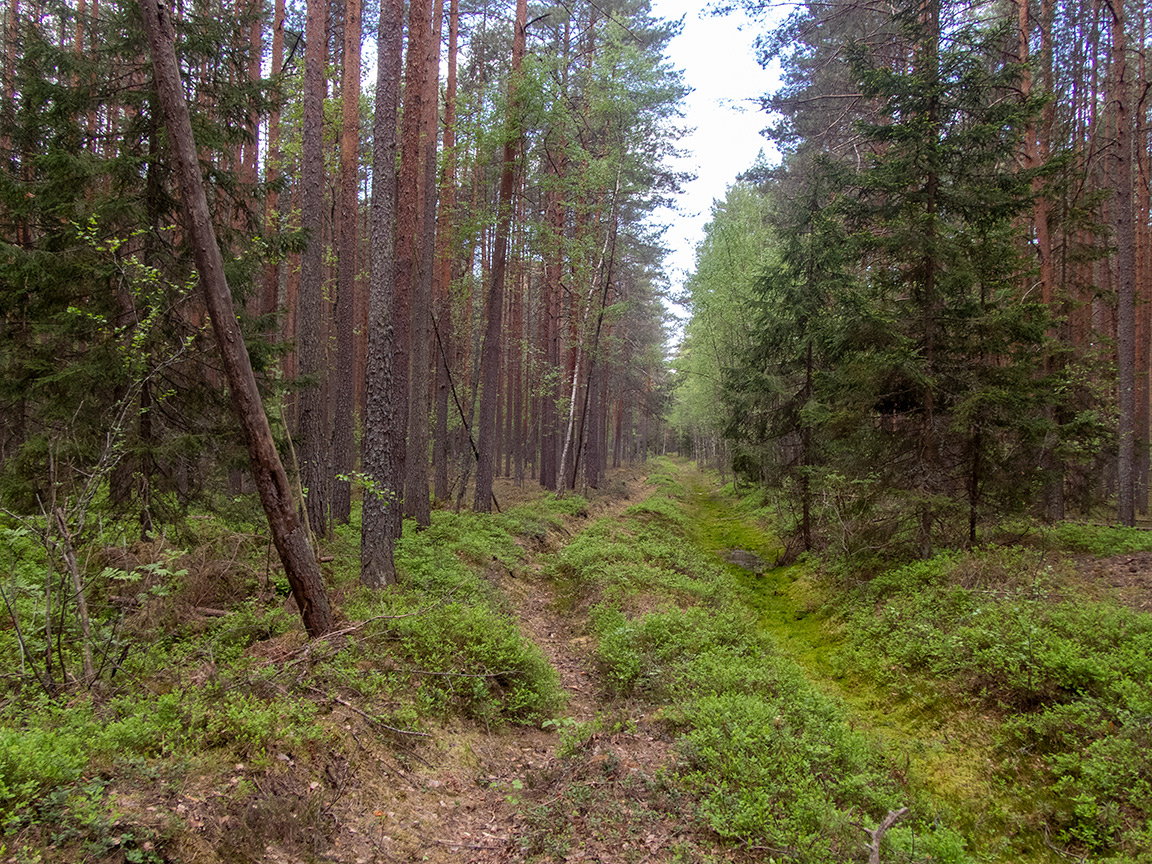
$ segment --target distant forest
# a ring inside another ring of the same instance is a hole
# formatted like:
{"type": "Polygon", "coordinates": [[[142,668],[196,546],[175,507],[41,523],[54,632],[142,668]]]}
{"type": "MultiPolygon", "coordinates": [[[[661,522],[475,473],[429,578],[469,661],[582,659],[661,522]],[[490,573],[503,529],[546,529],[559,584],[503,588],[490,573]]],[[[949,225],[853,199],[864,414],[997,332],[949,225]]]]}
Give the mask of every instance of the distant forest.
{"type": "MultiPolygon", "coordinates": [[[[681,178],[670,167],[685,87],[661,52],[678,27],[653,19],[645,2],[536,7],[430,2],[226,4],[13,1],[5,14],[0,146],[0,493],[5,509],[61,537],[77,537],[95,512],[144,537],[179,528],[191,508],[252,491],[245,446],[283,558],[287,542],[300,553],[350,518],[353,499],[363,500],[365,583],[394,581],[393,546],[406,516],[425,527],[431,505],[498,509],[491,483],[500,474],[555,490],[597,485],[606,467],[645,456],[669,398],[659,233],[649,216],[677,192],[681,178]],[[209,286],[196,254],[218,244],[225,283],[218,314],[201,291],[209,286]],[[177,113],[166,111],[165,94],[186,104],[192,169],[181,175],[177,113]],[[226,350],[243,341],[253,372],[253,397],[243,396],[226,350]],[[204,241],[190,213],[197,175],[204,177],[204,241]],[[241,329],[228,336],[210,326],[235,316],[241,329]],[[169,91],[162,80],[163,58],[175,51],[169,91]]],[[[311,631],[329,626],[320,609],[311,631]]]]}

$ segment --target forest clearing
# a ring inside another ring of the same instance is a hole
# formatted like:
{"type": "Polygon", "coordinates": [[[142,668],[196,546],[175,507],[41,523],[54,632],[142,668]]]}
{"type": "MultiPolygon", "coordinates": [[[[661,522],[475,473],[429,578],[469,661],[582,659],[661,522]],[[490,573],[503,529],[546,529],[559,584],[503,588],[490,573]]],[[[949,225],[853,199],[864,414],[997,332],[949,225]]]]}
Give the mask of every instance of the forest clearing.
{"type": "Polygon", "coordinates": [[[689,111],[694,76],[732,48],[691,42],[695,19],[661,0],[378,0],[8,0],[0,34],[0,861],[22,862],[804,862],[1083,862],[1152,864],[1152,190],[1148,10],[1142,0],[720,2],[692,13],[744,27],[763,80],[761,157],[739,166],[721,150],[696,157],[728,165],[686,272],[671,267],[670,228],[689,208],[688,129],[721,116],[689,111]],[[692,46],[684,70],[668,59],[682,39],[692,46]]]}

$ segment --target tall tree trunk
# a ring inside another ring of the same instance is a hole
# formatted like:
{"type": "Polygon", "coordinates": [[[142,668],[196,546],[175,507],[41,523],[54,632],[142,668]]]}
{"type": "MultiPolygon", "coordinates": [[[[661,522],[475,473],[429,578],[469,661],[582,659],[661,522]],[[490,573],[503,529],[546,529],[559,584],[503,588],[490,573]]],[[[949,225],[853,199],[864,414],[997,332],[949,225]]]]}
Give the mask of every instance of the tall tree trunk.
{"type": "MultiPolygon", "coordinates": [[[[559,373],[560,351],[559,347],[562,269],[563,265],[563,238],[565,222],[565,211],[558,188],[548,191],[548,200],[549,246],[546,254],[542,308],[542,341],[541,354],[544,367],[549,374],[545,377],[540,396],[541,448],[539,480],[542,487],[554,491],[558,490],[557,456],[558,444],[558,414],[556,406],[557,391],[553,382],[559,373]]],[[[560,148],[551,160],[557,187],[562,182],[564,171],[564,156],[560,148]]]]}
{"type": "Polygon", "coordinates": [[[376,104],[373,132],[373,158],[371,212],[371,263],[368,304],[367,392],[363,450],[364,472],[368,480],[364,496],[361,553],[361,583],[375,588],[396,582],[392,523],[398,518],[400,503],[397,499],[401,480],[396,452],[404,447],[403,424],[396,401],[400,388],[406,389],[406,376],[398,375],[395,352],[397,292],[395,247],[397,178],[396,171],[397,128],[403,33],[403,0],[382,0],[378,33],[376,104]]]}
{"type": "Polygon", "coordinates": [[[456,195],[456,175],[455,132],[459,11],[459,0],[451,0],[449,14],[448,68],[445,95],[443,145],[444,154],[441,185],[442,206],[438,209],[437,250],[437,282],[433,292],[440,302],[437,314],[439,338],[436,424],[433,447],[434,495],[439,500],[447,500],[449,495],[448,468],[450,453],[448,430],[449,399],[453,372],[452,358],[454,336],[452,290],[453,224],[456,195]]]}
{"type": "Polygon", "coordinates": [[[361,57],[361,0],[345,0],[342,83],[341,88],[342,116],[340,170],[340,202],[336,241],[338,256],[338,281],[335,305],[337,364],[333,385],[332,459],[334,472],[331,511],[333,521],[344,525],[350,518],[351,496],[350,476],[354,468],[353,423],[354,384],[356,377],[355,338],[355,304],[358,242],[359,120],[361,57]]]}
{"type": "Polygon", "coordinates": [[[517,0],[511,74],[509,85],[508,114],[500,186],[491,280],[486,305],[487,318],[482,353],[483,380],[479,424],[479,457],[476,474],[476,485],[473,508],[479,512],[490,512],[498,435],[496,412],[498,401],[501,332],[507,250],[513,211],[513,170],[520,134],[516,120],[518,113],[516,93],[525,47],[527,17],[526,0],[517,0]]]}
{"type": "Polygon", "coordinates": [[[520,288],[515,296],[513,311],[513,340],[516,354],[513,387],[515,398],[512,438],[513,454],[513,475],[515,486],[522,486],[524,478],[524,463],[526,443],[524,376],[524,308],[529,287],[527,275],[527,264],[521,256],[521,271],[520,288]]]}
{"type": "Polygon", "coordinates": [[[275,544],[307,632],[314,637],[330,631],[332,624],[331,613],[321,574],[307,534],[298,521],[287,476],[277,452],[224,275],[223,261],[210,218],[200,168],[175,52],[171,12],[157,0],[141,0],[141,12],[152,56],[157,87],[177,168],[177,177],[203,293],[223,360],[233,404],[243,430],[257,488],[275,544]]]}
{"type": "Polygon", "coordinates": [[[1113,184],[1112,212],[1117,245],[1118,304],[1117,315],[1117,338],[1120,416],[1119,423],[1119,450],[1117,468],[1118,519],[1122,525],[1133,526],[1135,521],[1135,415],[1135,239],[1132,209],[1132,128],[1129,71],[1126,54],[1126,21],[1122,0],[1110,0],[1112,15],[1112,54],[1110,100],[1114,107],[1116,127],[1115,155],[1111,177],[1113,184]]]}
{"type": "Polygon", "coordinates": [[[916,278],[919,287],[923,332],[924,383],[921,440],[917,448],[918,487],[921,494],[919,540],[921,557],[930,557],[933,550],[932,532],[934,515],[930,501],[939,460],[937,451],[935,402],[937,289],[936,284],[938,262],[935,258],[939,183],[939,114],[937,90],[939,79],[940,0],[922,0],[921,14],[924,25],[923,40],[917,51],[917,63],[926,78],[926,86],[930,93],[923,118],[928,124],[931,141],[924,185],[924,251],[916,278]]]}
{"type": "MultiPolygon", "coordinates": [[[[414,297],[420,293],[420,257],[422,250],[419,233],[423,186],[420,169],[423,152],[421,143],[427,72],[426,60],[431,31],[431,0],[417,0],[409,3],[408,48],[405,59],[403,106],[401,118],[401,148],[397,200],[396,251],[396,313],[393,373],[396,377],[396,409],[402,443],[409,424],[413,327],[421,311],[414,309],[414,297]]],[[[413,455],[406,446],[401,446],[393,455],[396,460],[395,475],[400,484],[405,481],[408,461],[413,455]]],[[[404,493],[401,485],[401,507],[396,510],[390,528],[395,538],[401,535],[404,493]]]]}
{"type": "MultiPolygon", "coordinates": [[[[280,109],[277,103],[270,113],[268,121],[268,142],[265,160],[265,181],[269,188],[265,201],[264,231],[266,236],[279,229],[280,221],[278,209],[279,197],[275,184],[279,178],[280,158],[280,109]]],[[[285,0],[276,0],[272,28],[272,48],[271,71],[273,76],[279,76],[283,63],[285,0]]],[[[275,261],[270,261],[265,265],[263,294],[260,311],[264,315],[270,315],[276,311],[279,299],[280,265],[275,261]]]]}
{"type": "Polygon", "coordinates": [[[324,0],[308,0],[307,7],[302,129],[301,214],[302,225],[307,235],[307,245],[301,258],[296,337],[299,375],[308,380],[298,393],[298,450],[302,484],[305,489],[307,515],[313,533],[326,533],[330,487],[329,440],[325,423],[324,397],[326,373],[327,324],[324,314],[323,273],[323,239],[324,167],[322,134],[328,8],[324,0]]]}
{"type": "MultiPolygon", "coordinates": [[[[1152,419],[1150,415],[1150,366],[1152,359],[1152,271],[1149,264],[1152,259],[1152,233],[1149,229],[1149,220],[1152,216],[1152,191],[1149,187],[1149,169],[1147,108],[1138,112],[1136,119],[1136,170],[1138,197],[1137,209],[1139,214],[1137,238],[1138,251],[1136,268],[1138,329],[1136,352],[1135,436],[1136,458],[1136,512],[1145,516],[1148,511],[1150,452],[1149,448],[1152,419]]],[[[1137,92],[1146,92],[1148,87],[1146,52],[1142,50],[1139,54],[1137,92]]],[[[1147,6],[1143,1],[1140,5],[1140,45],[1147,44],[1147,6]]]]}
{"type": "Polygon", "coordinates": [[[422,178],[419,200],[422,204],[419,223],[420,263],[413,289],[411,371],[411,391],[405,505],[405,513],[423,527],[430,525],[431,518],[428,482],[430,430],[429,419],[431,388],[431,330],[433,271],[435,261],[437,137],[439,64],[443,6],[442,0],[435,0],[432,10],[428,10],[430,31],[425,40],[423,64],[423,114],[421,118],[422,178]]]}

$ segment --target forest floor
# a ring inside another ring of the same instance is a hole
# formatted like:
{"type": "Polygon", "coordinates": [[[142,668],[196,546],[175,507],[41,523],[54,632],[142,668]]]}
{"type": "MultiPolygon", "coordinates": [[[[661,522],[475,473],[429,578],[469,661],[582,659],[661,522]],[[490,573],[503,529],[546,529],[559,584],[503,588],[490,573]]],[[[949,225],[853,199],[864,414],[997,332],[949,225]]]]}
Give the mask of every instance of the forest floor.
{"type": "MultiPolygon", "coordinates": [[[[546,570],[552,557],[594,520],[613,520],[653,492],[642,469],[614,470],[604,492],[592,494],[588,508],[528,546],[525,566],[516,573],[493,568],[487,575],[508,599],[521,632],[539,646],[558,675],[565,707],[544,729],[518,725],[494,729],[447,729],[420,752],[426,763],[413,770],[410,782],[383,805],[371,789],[356,790],[362,804],[351,809],[348,840],[356,852],[339,857],[355,861],[500,862],[524,860],[606,862],[660,862],[731,858],[703,826],[694,825],[690,808],[672,807],[655,788],[678,759],[669,729],[658,717],[605,692],[597,674],[586,606],[575,602],[546,570]],[[580,739],[576,752],[565,752],[565,738],[580,739]],[[574,810],[562,805],[577,799],[574,810]]],[[[518,502],[517,490],[506,484],[497,490],[505,507],[518,502]]]]}
{"type": "Polygon", "coordinates": [[[404,554],[407,588],[378,595],[355,586],[355,534],[334,538],[326,565],[343,631],[328,641],[308,644],[286,601],[278,608],[260,535],[230,534],[213,545],[230,550],[224,563],[203,551],[165,558],[159,546],[132,553],[190,567],[180,592],[146,600],[125,635],[162,625],[174,634],[121,655],[124,674],[59,709],[8,699],[0,729],[0,813],[5,819],[0,861],[219,862],[593,862],[621,864],[865,861],[874,841],[885,864],[993,861],[1152,862],[1147,782],[1152,638],[1152,535],[1073,526],[1052,531],[1062,547],[1005,544],[896,567],[866,579],[823,562],[775,566],[782,553],[770,509],[758,495],[741,495],[686,460],[662,459],[611,473],[599,491],[563,502],[507,483],[499,489],[504,517],[440,514],[404,554]],[[223,596],[264,567],[259,600],[223,596]],[[908,815],[880,840],[869,840],[880,821],[908,807],[908,815]]]}

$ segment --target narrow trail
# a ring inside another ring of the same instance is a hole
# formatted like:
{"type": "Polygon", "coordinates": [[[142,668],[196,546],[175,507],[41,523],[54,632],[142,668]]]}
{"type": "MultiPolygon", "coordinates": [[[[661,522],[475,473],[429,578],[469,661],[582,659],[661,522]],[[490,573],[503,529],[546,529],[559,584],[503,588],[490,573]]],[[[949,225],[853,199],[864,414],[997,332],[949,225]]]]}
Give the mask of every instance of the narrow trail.
{"type": "Polygon", "coordinates": [[[1010,793],[996,786],[993,721],[962,705],[942,705],[904,696],[847,669],[829,585],[807,564],[774,567],[781,548],[764,513],[717,487],[714,477],[679,459],[654,470],[652,484],[641,471],[616,475],[611,489],[595,497],[584,512],[565,518],[564,527],[521,541],[526,553],[515,571],[493,566],[487,574],[523,635],[535,642],[555,670],[567,703],[555,718],[538,727],[516,726],[489,729],[471,720],[455,720],[410,756],[381,748],[379,774],[358,780],[383,792],[367,804],[349,800],[332,814],[343,830],[336,859],[347,864],[386,861],[464,862],[471,864],[578,861],[605,864],[669,864],[706,859],[721,864],[746,864],[764,859],[752,848],[718,838],[701,815],[699,794],[680,782],[693,760],[666,705],[639,692],[627,699],[605,689],[588,605],[599,595],[553,570],[554,558],[602,518],[621,523],[615,543],[645,521],[624,511],[661,489],[687,519],[676,538],[728,567],[740,587],[727,597],[753,612],[779,652],[795,663],[809,683],[838,702],[846,725],[870,738],[909,796],[928,802],[984,850],[992,850],[1004,824],[966,818],[985,811],[989,800],[1020,809],[1010,793]]]}
{"type": "MultiPolygon", "coordinates": [[[[641,862],[655,864],[673,861],[676,842],[692,835],[697,848],[715,848],[720,860],[744,860],[738,850],[717,846],[694,817],[691,799],[672,806],[653,804],[660,777],[678,763],[678,749],[666,725],[647,715],[653,707],[615,699],[600,689],[586,611],[576,608],[547,570],[552,557],[600,518],[618,516],[654,491],[637,471],[615,495],[605,496],[530,550],[520,571],[492,574],[523,634],[537,644],[555,669],[568,703],[559,718],[542,728],[520,727],[486,730],[464,725],[444,731],[426,755],[429,765],[415,766],[407,785],[396,790],[394,809],[384,813],[393,831],[376,836],[369,860],[490,863],[530,861],[641,862]]],[[[959,766],[958,759],[973,752],[971,741],[960,742],[954,729],[937,728],[930,719],[903,716],[899,705],[835,672],[828,662],[836,647],[835,629],[816,609],[816,595],[804,567],[773,568],[780,544],[756,515],[741,511],[736,500],[720,491],[711,477],[682,462],[674,470],[685,491],[680,504],[691,522],[691,542],[731,568],[775,643],[802,667],[812,682],[844,703],[857,725],[894,744],[896,753],[912,740],[924,742],[908,768],[946,797],[961,799],[981,793],[980,766],[959,766]]]]}
{"type": "MultiPolygon", "coordinates": [[[[530,811],[542,811],[557,803],[574,783],[611,784],[635,776],[650,777],[671,760],[673,748],[665,733],[640,719],[615,729],[602,722],[606,711],[616,710],[596,685],[592,639],[587,634],[587,620],[579,610],[566,610],[546,572],[549,559],[597,519],[617,515],[652,492],[640,471],[617,472],[614,492],[590,503],[588,512],[572,519],[560,532],[552,532],[539,549],[529,549],[525,567],[517,574],[492,574],[508,601],[522,633],[538,645],[555,669],[567,703],[560,718],[544,728],[518,727],[477,731],[462,728],[441,733],[436,749],[426,755],[430,764],[414,772],[411,782],[396,789],[394,809],[383,814],[391,825],[401,825],[405,830],[378,834],[371,842],[371,858],[389,861],[464,862],[479,864],[527,860],[535,841],[525,835],[547,835],[548,825],[534,821],[530,811]],[[579,760],[560,760],[556,753],[565,736],[587,729],[579,760]]],[[[641,843],[647,842],[649,864],[659,861],[660,846],[679,829],[678,824],[637,826],[641,843]]],[[[609,850],[600,855],[589,853],[588,861],[617,861],[609,850]]]]}

